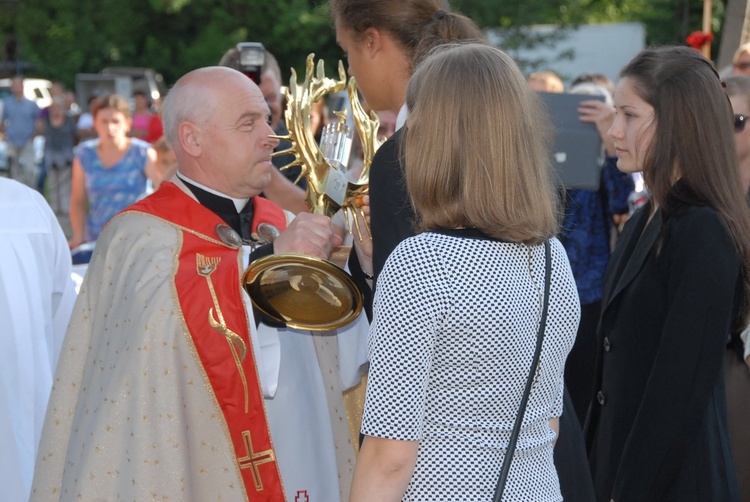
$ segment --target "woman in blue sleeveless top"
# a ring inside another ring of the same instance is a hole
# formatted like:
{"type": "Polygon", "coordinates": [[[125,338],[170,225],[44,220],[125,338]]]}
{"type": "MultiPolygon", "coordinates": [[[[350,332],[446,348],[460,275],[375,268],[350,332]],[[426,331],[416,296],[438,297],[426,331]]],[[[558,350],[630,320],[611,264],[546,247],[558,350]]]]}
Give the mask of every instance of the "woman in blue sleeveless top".
{"type": "Polygon", "coordinates": [[[70,215],[73,236],[69,243],[70,247],[74,248],[85,242],[96,240],[105,224],[120,211],[140,198],[146,191],[148,180],[157,181],[156,152],[144,141],[127,136],[130,126],[130,108],[127,100],[117,94],[99,98],[93,105],[94,126],[99,137],[76,146],[73,167],[70,215]]]}

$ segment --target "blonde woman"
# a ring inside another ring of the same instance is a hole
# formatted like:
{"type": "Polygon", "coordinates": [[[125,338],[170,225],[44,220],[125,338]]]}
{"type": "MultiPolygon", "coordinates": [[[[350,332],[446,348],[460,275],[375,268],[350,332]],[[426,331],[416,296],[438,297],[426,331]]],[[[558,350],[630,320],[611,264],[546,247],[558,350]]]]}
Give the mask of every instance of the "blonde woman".
{"type": "Polygon", "coordinates": [[[505,491],[507,498],[517,500],[562,500],[552,451],[562,407],[564,363],[575,337],[580,312],[576,287],[564,249],[556,238],[559,216],[555,183],[544,134],[546,119],[536,95],[530,90],[515,63],[500,50],[477,43],[439,48],[418,67],[409,84],[406,97],[410,112],[405,135],[405,175],[420,234],[402,241],[388,259],[378,281],[370,339],[370,370],[362,429],[365,436],[355,472],[351,500],[491,500],[522,395],[535,347],[544,283],[545,241],[550,239],[552,262],[548,318],[542,355],[505,491]]]}

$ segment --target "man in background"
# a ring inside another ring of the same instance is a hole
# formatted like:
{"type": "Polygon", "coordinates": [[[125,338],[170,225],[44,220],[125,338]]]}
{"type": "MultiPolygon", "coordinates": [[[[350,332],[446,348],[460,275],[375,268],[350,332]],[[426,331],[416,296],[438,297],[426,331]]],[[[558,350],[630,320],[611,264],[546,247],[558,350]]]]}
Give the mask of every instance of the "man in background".
{"type": "Polygon", "coordinates": [[[40,109],[34,102],[24,97],[24,90],[23,77],[16,76],[11,79],[11,95],[3,98],[2,114],[0,118],[0,133],[4,133],[9,147],[10,167],[10,177],[32,188],[36,188],[37,176],[33,145],[33,139],[39,127],[40,109]]]}
{"type": "MultiPolygon", "coordinates": [[[[306,180],[302,179],[298,184],[294,185],[301,172],[301,167],[294,167],[274,174],[271,181],[264,191],[264,195],[283,208],[296,214],[300,212],[306,212],[310,209],[305,202],[305,196],[306,180]]],[[[261,70],[259,87],[268,105],[271,112],[269,124],[275,135],[283,136],[288,134],[288,130],[282,118],[283,108],[283,97],[281,91],[281,72],[277,61],[271,53],[266,50],[264,64],[261,70]]],[[[219,62],[219,66],[224,66],[241,71],[239,50],[234,46],[224,54],[219,62]]],[[[289,155],[284,155],[273,158],[272,162],[279,169],[293,161],[295,156],[289,155]]],[[[287,141],[280,141],[274,151],[281,151],[290,147],[291,143],[287,141]]]]}

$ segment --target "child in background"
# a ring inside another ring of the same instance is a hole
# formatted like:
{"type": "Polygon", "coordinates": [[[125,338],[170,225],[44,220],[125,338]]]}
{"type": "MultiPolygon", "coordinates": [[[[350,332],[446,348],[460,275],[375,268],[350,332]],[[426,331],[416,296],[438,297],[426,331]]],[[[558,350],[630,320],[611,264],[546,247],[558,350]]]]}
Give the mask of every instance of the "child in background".
{"type": "Polygon", "coordinates": [[[154,184],[153,191],[157,190],[162,181],[169,180],[173,177],[177,169],[177,164],[175,156],[171,148],[166,141],[166,140],[163,136],[153,143],[153,147],[156,152],[157,179],[154,184]]]}

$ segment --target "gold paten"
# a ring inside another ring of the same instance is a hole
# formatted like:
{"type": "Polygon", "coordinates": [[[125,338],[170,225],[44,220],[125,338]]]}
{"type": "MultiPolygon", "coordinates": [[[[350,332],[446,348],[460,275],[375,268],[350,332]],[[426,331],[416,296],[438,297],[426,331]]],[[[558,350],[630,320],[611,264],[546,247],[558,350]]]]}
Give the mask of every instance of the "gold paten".
{"type": "MultiPolygon", "coordinates": [[[[354,77],[347,82],[342,61],[338,65],[339,80],[325,77],[323,60],[319,60],[315,73],[314,54],[307,56],[305,79],[300,85],[294,68],[285,96],[287,101],[285,119],[290,134],[283,136],[271,136],[278,139],[291,141],[292,146],[288,149],[277,152],[273,156],[292,154],[295,159],[281,170],[299,166],[307,182],[306,201],[313,213],[331,217],[342,208],[345,212],[348,229],[350,219],[355,222],[358,239],[363,240],[363,231],[357,222],[357,213],[363,216],[361,197],[369,193],[369,174],[373,156],[383,141],[377,138],[379,120],[374,111],[367,113],[360,102],[354,77]],[[357,180],[348,180],[343,204],[339,204],[326,193],[328,177],[335,168],[326,161],[313,135],[310,125],[310,111],[313,104],[331,93],[342,91],[345,87],[348,92],[354,121],[363,149],[364,157],[363,168],[357,180]]],[[[243,276],[243,284],[255,306],[266,314],[292,328],[316,331],[324,331],[344,326],[355,320],[362,308],[362,296],[350,275],[329,261],[295,254],[281,254],[266,257],[251,263],[243,276]]]]}
{"type": "Polygon", "coordinates": [[[284,323],[290,328],[317,331],[331,330],[349,324],[355,320],[362,308],[362,297],[350,275],[329,261],[305,255],[291,254],[265,256],[253,262],[244,274],[243,283],[255,306],[265,314],[284,323]]]}

